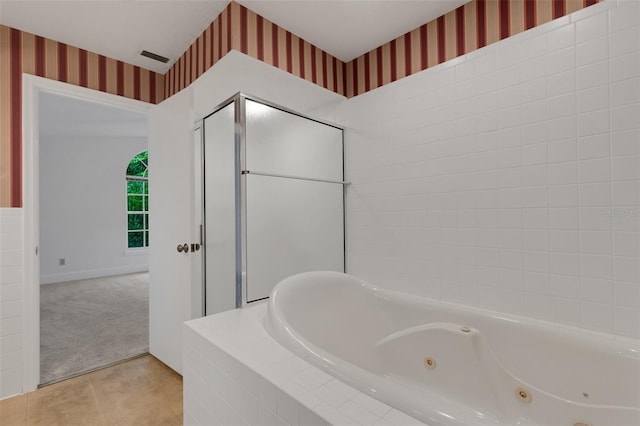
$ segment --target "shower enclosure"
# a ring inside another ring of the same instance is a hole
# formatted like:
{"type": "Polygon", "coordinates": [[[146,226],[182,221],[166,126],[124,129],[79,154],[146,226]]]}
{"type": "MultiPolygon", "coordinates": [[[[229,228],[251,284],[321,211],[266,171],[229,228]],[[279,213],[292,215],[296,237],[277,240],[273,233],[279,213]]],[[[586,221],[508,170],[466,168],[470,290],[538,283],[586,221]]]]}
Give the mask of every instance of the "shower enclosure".
{"type": "Polygon", "coordinates": [[[341,128],[321,122],[250,96],[238,94],[223,103],[202,120],[200,131],[202,158],[203,225],[201,235],[204,250],[203,271],[204,280],[203,311],[208,315],[242,306],[268,297],[274,285],[284,278],[297,273],[315,270],[344,271],[344,203],[343,132],[341,128]]]}

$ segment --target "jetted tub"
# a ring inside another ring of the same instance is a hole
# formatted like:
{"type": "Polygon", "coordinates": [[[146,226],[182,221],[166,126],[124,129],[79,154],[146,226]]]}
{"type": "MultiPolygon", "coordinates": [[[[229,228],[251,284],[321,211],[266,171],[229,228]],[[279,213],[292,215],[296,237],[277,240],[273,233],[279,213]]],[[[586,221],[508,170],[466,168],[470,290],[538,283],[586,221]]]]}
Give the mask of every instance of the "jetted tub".
{"type": "Polygon", "coordinates": [[[634,340],[618,340],[572,328],[404,294],[377,288],[350,275],[333,272],[311,272],[293,276],[281,281],[272,292],[265,321],[266,329],[277,341],[297,355],[362,391],[432,426],[441,425],[640,425],[640,345],[634,340]]]}

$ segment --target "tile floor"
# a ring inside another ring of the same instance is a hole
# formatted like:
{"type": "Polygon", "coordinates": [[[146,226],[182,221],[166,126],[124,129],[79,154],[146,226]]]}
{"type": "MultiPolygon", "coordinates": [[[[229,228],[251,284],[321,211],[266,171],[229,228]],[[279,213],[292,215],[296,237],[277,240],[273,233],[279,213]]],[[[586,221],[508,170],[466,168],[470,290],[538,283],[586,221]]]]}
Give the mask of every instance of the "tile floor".
{"type": "Polygon", "coordinates": [[[182,425],[182,377],[151,355],[147,355],[127,362],[48,386],[27,394],[0,401],[0,425],[5,426],[41,425],[52,426],[60,425],[68,426],[129,425],[133,426],[152,425],[182,425]]]}

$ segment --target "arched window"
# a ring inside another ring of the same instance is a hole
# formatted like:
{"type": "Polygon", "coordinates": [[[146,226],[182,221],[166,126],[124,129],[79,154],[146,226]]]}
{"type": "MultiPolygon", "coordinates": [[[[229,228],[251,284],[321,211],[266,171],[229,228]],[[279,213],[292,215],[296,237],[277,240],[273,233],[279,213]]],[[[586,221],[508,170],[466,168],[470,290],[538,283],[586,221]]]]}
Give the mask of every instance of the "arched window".
{"type": "Polygon", "coordinates": [[[128,166],[126,172],[127,196],[127,211],[128,233],[127,237],[128,243],[128,248],[145,248],[149,246],[148,194],[148,151],[144,151],[133,157],[128,166]]]}

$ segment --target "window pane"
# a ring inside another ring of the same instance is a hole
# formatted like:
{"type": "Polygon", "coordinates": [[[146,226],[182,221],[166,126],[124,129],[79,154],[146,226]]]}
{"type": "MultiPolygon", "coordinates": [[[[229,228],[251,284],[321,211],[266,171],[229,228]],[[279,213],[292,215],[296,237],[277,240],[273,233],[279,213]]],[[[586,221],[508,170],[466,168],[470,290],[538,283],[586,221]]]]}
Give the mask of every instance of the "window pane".
{"type": "Polygon", "coordinates": [[[143,211],[143,203],[142,196],[133,195],[129,195],[128,198],[128,211],[143,211]]]}
{"type": "Polygon", "coordinates": [[[144,194],[148,194],[149,186],[147,181],[143,181],[145,182],[141,182],[143,183],[144,193],[144,194]]]}
{"type": "Polygon", "coordinates": [[[131,230],[143,230],[144,228],[144,215],[140,214],[129,214],[128,217],[128,229],[131,230]]]}
{"type": "Polygon", "coordinates": [[[146,214],[144,216],[144,228],[146,231],[149,227],[149,216],[150,215],[146,214]]]}
{"type": "Polygon", "coordinates": [[[149,209],[148,200],[148,196],[144,196],[143,203],[144,201],[143,209],[141,210],[148,211],[149,209]]]}
{"type": "Polygon", "coordinates": [[[129,164],[126,173],[129,176],[147,176],[146,172],[148,163],[148,152],[144,151],[133,158],[129,164]]]}
{"type": "Polygon", "coordinates": [[[133,248],[140,247],[144,247],[143,234],[143,232],[130,232],[128,235],[128,247],[133,248]]]}
{"type": "Polygon", "coordinates": [[[127,183],[127,192],[130,194],[141,194],[143,189],[143,184],[146,184],[146,182],[130,180],[128,180],[127,183]]]}
{"type": "Polygon", "coordinates": [[[147,248],[149,245],[149,231],[146,231],[145,234],[146,241],[145,241],[147,248]]]}

